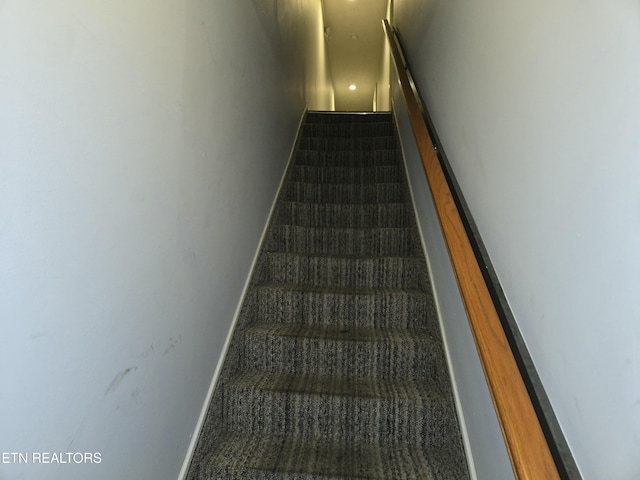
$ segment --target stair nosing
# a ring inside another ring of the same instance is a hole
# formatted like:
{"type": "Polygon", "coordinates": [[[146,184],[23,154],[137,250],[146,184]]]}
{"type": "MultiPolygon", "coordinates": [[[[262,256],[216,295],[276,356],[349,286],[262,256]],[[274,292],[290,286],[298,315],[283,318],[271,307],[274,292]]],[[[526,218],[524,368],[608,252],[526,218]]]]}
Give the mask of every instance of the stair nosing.
{"type": "Polygon", "coordinates": [[[392,259],[415,260],[419,261],[422,257],[415,255],[368,255],[346,254],[334,254],[306,253],[294,252],[270,251],[264,251],[265,255],[282,256],[291,256],[303,258],[323,258],[336,259],[359,260],[377,260],[392,259]]]}
{"type": "Polygon", "coordinates": [[[324,286],[318,286],[307,284],[276,282],[265,282],[256,285],[255,288],[260,289],[269,289],[289,291],[313,292],[337,294],[370,295],[414,295],[427,296],[428,292],[418,289],[396,288],[367,288],[336,285],[324,286]]]}
{"type": "Polygon", "coordinates": [[[335,227],[331,226],[327,227],[321,226],[309,226],[285,223],[273,225],[276,227],[289,227],[309,229],[341,230],[354,230],[358,231],[365,230],[410,230],[413,228],[411,226],[401,227],[335,227]]]}
{"type": "Polygon", "coordinates": [[[357,186],[364,187],[384,185],[391,185],[395,186],[405,184],[401,181],[393,182],[380,182],[358,183],[351,183],[329,182],[309,182],[293,181],[288,183],[291,185],[306,185],[311,186],[324,185],[341,186],[350,187],[357,186]]]}
{"type": "Polygon", "coordinates": [[[329,341],[344,342],[399,343],[397,344],[410,343],[428,343],[434,341],[428,329],[391,328],[379,327],[362,327],[360,326],[348,327],[337,325],[298,324],[267,321],[261,321],[259,320],[254,322],[243,331],[243,334],[250,334],[257,335],[261,334],[292,338],[316,339],[329,341]],[[393,334],[405,332],[408,337],[398,340],[389,335],[371,340],[356,336],[359,333],[362,335],[368,332],[393,334]],[[346,330],[350,334],[355,336],[349,337],[336,338],[317,335],[313,334],[313,330],[320,332],[325,331],[329,331],[332,333],[341,333],[346,330]],[[261,330],[261,327],[279,327],[282,331],[277,332],[261,330]],[[304,329],[307,329],[311,334],[305,334],[304,329]],[[287,329],[291,329],[291,333],[287,333],[287,329]],[[296,329],[296,333],[292,332],[296,329]]]}

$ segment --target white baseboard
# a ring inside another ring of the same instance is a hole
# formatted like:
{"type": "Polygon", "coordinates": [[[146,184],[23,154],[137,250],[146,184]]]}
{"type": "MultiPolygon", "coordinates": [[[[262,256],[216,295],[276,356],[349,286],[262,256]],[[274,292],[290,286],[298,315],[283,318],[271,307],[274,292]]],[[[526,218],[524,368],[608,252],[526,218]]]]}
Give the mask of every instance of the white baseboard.
{"type": "Polygon", "coordinates": [[[177,480],[185,480],[204,424],[218,379],[228,351],[235,328],[239,318],[241,309],[248,291],[251,279],[259,257],[266,235],[267,231],[276,207],[277,202],[285,180],[286,175],[294,158],[307,109],[306,105],[299,122],[294,142],[289,155],[289,158],[283,173],[266,222],[264,227],[239,301],[221,353],[209,387],[207,395],[192,437],[181,469],[177,480]]]}

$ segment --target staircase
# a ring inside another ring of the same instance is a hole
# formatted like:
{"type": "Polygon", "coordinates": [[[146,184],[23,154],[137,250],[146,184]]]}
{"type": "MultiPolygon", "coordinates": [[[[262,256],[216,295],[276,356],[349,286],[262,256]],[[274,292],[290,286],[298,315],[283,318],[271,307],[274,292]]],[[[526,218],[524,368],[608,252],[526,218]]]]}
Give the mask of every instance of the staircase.
{"type": "Polygon", "coordinates": [[[357,114],[308,112],[293,164],[290,168],[263,246],[189,471],[188,479],[306,480],[311,479],[469,479],[428,273],[415,223],[391,114],[357,114]]]}

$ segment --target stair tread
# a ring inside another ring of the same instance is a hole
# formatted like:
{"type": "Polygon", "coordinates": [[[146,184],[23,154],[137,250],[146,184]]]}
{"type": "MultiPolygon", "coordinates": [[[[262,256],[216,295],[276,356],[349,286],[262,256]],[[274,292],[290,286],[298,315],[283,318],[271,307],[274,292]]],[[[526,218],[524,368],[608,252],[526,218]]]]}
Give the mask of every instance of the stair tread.
{"type": "Polygon", "coordinates": [[[410,202],[371,203],[305,202],[293,201],[282,201],[274,217],[274,225],[288,225],[321,227],[382,228],[386,227],[409,228],[413,223],[413,215],[410,202]]]}
{"type": "Polygon", "coordinates": [[[382,208],[407,207],[412,205],[408,202],[389,202],[385,203],[373,202],[351,203],[345,202],[304,202],[293,200],[285,200],[284,204],[292,204],[310,206],[317,206],[323,208],[347,207],[348,208],[375,208],[373,207],[382,208]]]}
{"type": "Polygon", "coordinates": [[[374,165],[358,166],[351,165],[339,166],[328,166],[306,165],[295,165],[292,167],[296,170],[302,170],[322,172],[331,171],[336,171],[338,172],[346,170],[350,173],[354,173],[351,171],[365,171],[363,172],[371,171],[386,170],[393,169],[402,172],[401,166],[397,163],[392,165],[374,165]]]}
{"type": "Polygon", "coordinates": [[[298,229],[319,230],[347,231],[354,231],[358,232],[367,231],[373,231],[377,230],[384,231],[411,231],[411,226],[393,227],[351,227],[353,226],[345,227],[338,227],[332,226],[328,227],[320,226],[307,226],[291,224],[279,224],[272,227],[277,228],[286,227],[298,229]]]}
{"type": "Polygon", "coordinates": [[[441,359],[440,335],[435,324],[425,325],[421,328],[404,328],[400,326],[364,326],[322,325],[303,323],[277,323],[261,318],[243,331],[245,346],[243,357],[245,361],[243,369],[271,371],[293,374],[311,373],[322,375],[373,377],[392,379],[417,378],[428,384],[439,383],[443,376],[441,370],[444,364],[441,359]]]}
{"type": "Polygon", "coordinates": [[[373,166],[398,166],[397,150],[393,149],[381,150],[379,149],[373,152],[355,152],[347,150],[337,151],[300,150],[296,154],[294,166],[349,167],[359,168],[373,166]]]}
{"type": "Polygon", "coordinates": [[[338,285],[321,286],[302,284],[271,282],[266,282],[255,286],[256,288],[263,289],[270,289],[292,291],[337,294],[366,295],[378,295],[382,296],[389,295],[412,295],[427,296],[427,292],[417,289],[395,288],[378,288],[358,287],[338,285]]]}
{"type": "Polygon", "coordinates": [[[319,325],[261,322],[256,322],[247,329],[244,333],[292,337],[298,337],[339,341],[389,343],[428,343],[433,339],[427,330],[412,330],[401,328],[363,327],[348,327],[333,325],[319,325]]]}
{"type": "Polygon", "coordinates": [[[281,224],[272,226],[265,251],[318,254],[379,255],[385,256],[390,255],[400,256],[411,255],[415,254],[415,244],[411,227],[334,227],[281,224]]]}
{"type": "MultiPolygon", "coordinates": [[[[360,154],[365,155],[369,155],[373,152],[378,153],[391,153],[397,156],[398,148],[378,148],[374,151],[367,151],[355,150],[346,148],[344,149],[340,149],[325,151],[321,149],[315,150],[316,149],[308,150],[300,150],[303,152],[316,152],[324,154],[336,154],[340,155],[347,154],[351,154],[355,153],[356,155],[360,154]]],[[[397,163],[392,164],[396,165],[397,163]]]]}
{"type": "Polygon", "coordinates": [[[444,401],[438,385],[429,385],[422,379],[403,378],[399,380],[374,377],[366,378],[356,376],[326,375],[311,373],[295,373],[270,372],[259,370],[248,370],[239,374],[231,383],[234,388],[269,391],[290,394],[355,397],[360,398],[374,398],[399,399],[424,402],[430,400],[437,402],[444,401]]]}
{"type": "Polygon", "coordinates": [[[324,183],[302,182],[290,182],[283,191],[285,201],[295,201],[305,203],[337,203],[356,204],[361,203],[365,204],[378,203],[400,203],[406,200],[403,183],[393,182],[369,183],[324,183]]]}
{"type": "MultiPolygon", "coordinates": [[[[320,186],[329,186],[339,188],[351,188],[358,187],[367,188],[375,186],[388,185],[392,185],[397,186],[402,185],[402,181],[387,181],[381,182],[361,183],[330,182],[319,182],[299,181],[290,182],[290,185],[301,185],[313,187],[320,186]]],[[[399,203],[398,201],[393,203],[399,203]]]]}
{"type": "Polygon", "coordinates": [[[398,165],[398,160],[394,157],[398,150],[392,149],[386,150],[376,150],[372,156],[370,152],[364,152],[354,153],[353,151],[345,150],[340,151],[336,150],[327,152],[314,150],[301,150],[296,155],[295,166],[337,167],[347,167],[360,168],[372,166],[389,167],[398,165]]]}
{"type": "Polygon", "coordinates": [[[423,448],[405,443],[394,443],[383,446],[357,442],[339,443],[311,439],[303,441],[274,436],[231,435],[224,438],[206,460],[200,478],[238,479],[242,478],[267,480],[354,479],[386,480],[391,479],[411,479],[432,480],[440,478],[451,480],[468,478],[466,472],[462,472],[459,465],[452,464],[449,449],[432,445],[423,448]]]}
{"type": "MultiPolygon", "coordinates": [[[[346,254],[330,254],[308,253],[283,252],[273,251],[271,252],[265,252],[265,255],[270,256],[295,257],[310,259],[336,259],[359,260],[370,260],[383,261],[389,259],[393,259],[412,260],[419,261],[421,258],[414,255],[368,255],[346,254]]],[[[320,228],[318,227],[310,227],[313,228],[320,228]]]]}
{"type": "Polygon", "coordinates": [[[354,137],[337,137],[334,135],[305,135],[301,138],[306,138],[314,140],[333,140],[337,141],[346,140],[377,139],[382,138],[387,139],[391,139],[395,140],[397,136],[389,134],[391,135],[366,135],[354,137]]]}
{"type": "Polygon", "coordinates": [[[294,183],[303,183],[322,187],[331,186],[345,186],[347,185],[351,187],[365,187],[379,185],[396,185],[401,183],[389,178],[390,176],[384,179],[367,178],[365,177],[354,178],[350,181],[346,181],[342,180],[338,182],[330,178],[325,177],[318,179],[305,179],[304,181],[298,180],[294,181],[294,183]]]}

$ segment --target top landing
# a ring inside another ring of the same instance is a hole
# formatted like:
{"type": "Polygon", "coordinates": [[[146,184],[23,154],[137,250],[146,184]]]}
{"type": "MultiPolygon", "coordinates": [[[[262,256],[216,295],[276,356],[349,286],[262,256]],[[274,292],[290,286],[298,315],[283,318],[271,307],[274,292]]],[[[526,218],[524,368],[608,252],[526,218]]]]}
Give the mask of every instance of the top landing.
{"type": "Polygon", "coordinates": [[[391,112],[353,112],[331,111],[324,111],[310,110],[306,112],[305,123],[369,123],[392,122],[393,118],[391,112]]]}

